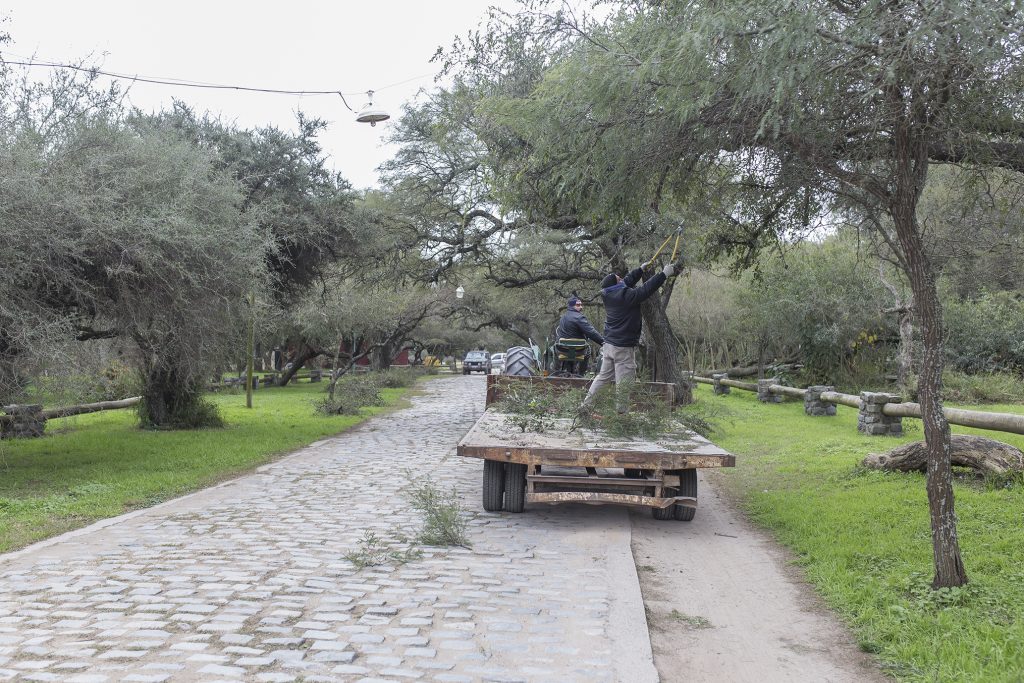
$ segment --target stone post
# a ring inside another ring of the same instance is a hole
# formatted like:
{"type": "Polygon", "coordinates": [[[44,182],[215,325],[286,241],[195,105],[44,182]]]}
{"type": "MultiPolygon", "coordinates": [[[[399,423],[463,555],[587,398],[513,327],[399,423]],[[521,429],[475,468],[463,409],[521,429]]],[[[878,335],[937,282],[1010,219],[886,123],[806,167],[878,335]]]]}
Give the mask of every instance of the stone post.
{"type": "Polygon", "coordinates": [[[40,437],[44,435],[46,419],[42,414],[42,404],[27,404],[25,405],[10,405],[3,408],[4,412],[11,416],[13,420],[0,423],[0,438],[19,438],[40,437]]]}
{"type": "Polygon", "coordinates": [[[713,387],[713,393],[716,395],[724,395],[730,393],[730,387],[721,383],[721,380],[725,379],[728,377],[727,373],[716,373],[711,375],[714,382],[713,387]]]}
{"type": "Polygon", "coordinates": [[[860,399],[862,403],[858,418],[858,431],[870,435],[899,435],[903,434],[901,418],[883,415],[882,408],[887,403],[898,403],[902,401],[901,396],[882,392],[860,392],[860,399]]]}
{"type": "Polygon", "coordinates": [[[322,371],[319,369],[312,369],[310,372],[310,382],[320,382],[322,378],[322,371]]]}
{"type": "Polygon", "coordinates": [[[781,402],[783,397],[781,395],[770,393],[770,385],[779,383],[779,378],[758,379],[757,388],[757,394],[758,400],[762,402],[777,403],[781,402]]]}
{"type": "Polygon", "coordinates": [[[834,386],[817,385],[807,387],[804,399],[804,406],[805,414],[812,416],[836,416],[836,405],[821,400],[821,394],[825,392],[831,392],[835,390],[834,386]]]}

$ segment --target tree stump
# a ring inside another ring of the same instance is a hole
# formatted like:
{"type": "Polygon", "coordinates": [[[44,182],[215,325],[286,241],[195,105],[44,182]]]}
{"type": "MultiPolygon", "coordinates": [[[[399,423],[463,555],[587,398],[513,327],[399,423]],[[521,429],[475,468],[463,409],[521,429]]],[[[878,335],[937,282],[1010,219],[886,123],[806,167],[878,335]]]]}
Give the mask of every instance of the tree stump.
{"type": "MultiPolygon", "coordinates": [[[[969,467],[986,474],[1003,474],[1009,471],[1024,471],[1024,454],[1018,449],[1007,444],[983,437],[962,435],[952,435],[951,440],[951,465],[969,467]]],[[[905,472],[926,470],[926,450],[924,441],[919,441],[895,448],[885,453],[871,453],[862,462],[863,466],[870,468],[905,472]]]]}

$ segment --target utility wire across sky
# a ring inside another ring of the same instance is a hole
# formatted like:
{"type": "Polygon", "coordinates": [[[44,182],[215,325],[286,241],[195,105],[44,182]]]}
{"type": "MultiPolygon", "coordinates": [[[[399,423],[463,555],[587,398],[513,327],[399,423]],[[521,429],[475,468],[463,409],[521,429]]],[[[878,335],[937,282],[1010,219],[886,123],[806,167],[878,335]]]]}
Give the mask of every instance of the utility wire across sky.
{"type": "MultiPolygon", "coordinates": [[[[327,90],[292,90],[221,84],[206,83],[167,77],[160,78],[111,72],[93,67],[47,61],[34,60],[22,61],[26,58],[15,61],[6,59],[0,53],[0,60],[5,64],[32,67],[44,67],[70,70],[106,76],[112,78],[129,81],[183,87],[240,91],[304,96],[329,95],[353,96],[363,94],[368,91],[344,92],[337,89],[327,90]]],[[[434,75],[427,73],[377,88],[371,89],[374,93],[434,75]]]]}

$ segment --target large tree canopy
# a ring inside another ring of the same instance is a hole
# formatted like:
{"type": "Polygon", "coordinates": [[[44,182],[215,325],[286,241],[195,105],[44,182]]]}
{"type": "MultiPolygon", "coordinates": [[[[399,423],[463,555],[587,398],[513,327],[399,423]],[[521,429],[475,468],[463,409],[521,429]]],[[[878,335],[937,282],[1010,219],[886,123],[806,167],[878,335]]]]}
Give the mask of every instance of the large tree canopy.
{"type": "Polygon", "coordinates": [[[603,23],[584,22],[563,10],[546,13],[548,3],[494,27],[486,38],[454,50],[452,60],[484,96],[477,130],[500,163],[494,180],[499,196],[547,218],[572,212],[582,225],[612,220],[612,230],[634,239],[643,231],[620,227],[630,220],[642,227],[644,214],[686,209],[700,212],[709,243],[745,263],[763,247],[813,226],[815,219],[855,212],[872,224],[909,280],[924,342],[919,385],[930,457],[929,486],[937,586],[959,585],[967,579],[959,554],[949,466],[949,431],[940,405],[943,323],[931,264],[918,217],[918,205],[932,163],[958,163],[981,169],[1024,170],[1022,18],[1016,3],[881,0],[771,0],[758,4],[722,2],[629,3],[603,23]],[[537,58],[539,48],[553,46],[549,63],[537,58]]]}

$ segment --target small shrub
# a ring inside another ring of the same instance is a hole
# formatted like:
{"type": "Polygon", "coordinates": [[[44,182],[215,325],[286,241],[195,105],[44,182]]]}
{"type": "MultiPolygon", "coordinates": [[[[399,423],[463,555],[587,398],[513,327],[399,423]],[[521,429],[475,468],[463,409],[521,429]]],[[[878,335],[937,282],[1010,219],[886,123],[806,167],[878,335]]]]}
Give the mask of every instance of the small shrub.
{"type": "Polygon", "coordinates": [[[423,526],[417,537],[417,541],[425,545],[436,546],[458,546],[467,548],[471,545],[466,534],[467,520],[455,489],[448,491],[441,491],[430,478],[418,477],[411,471],[406,473],[410,483],[407,492],[412,507],[424,514],[423,526]]]}
{"type": "MultiPolygon", "coordinates": [[[[1024,383],[1016,376],[1010,373],[1000,372],[969,374],[953,371],[946,371],[943,375],[943,396],[945,400],[962,403],[1015,403],[1024,401],[1024,383]]],[[[915,380],[914,385],[915,398],[917,393],[915,380]]]]}
{"type": "Polygon", "coordinates": [[[145,394],[136,408],[141,426],[146,429],[189,429],[222,428],[225,424],[217,405],[202,397],[194,395],[179,401],[169,408],[172,410],[164,415],[159,423],[155,422],[145,394]]]}
{"type": "Polygon", "coordinates": [[[389,564],[401,564],[418,559],[422,556],[422,552],[408,544],[408,539],[401,533],[396,534],[395,540],[398,544],[408,546],[401,549],[396,549],[391,546],[371,530],[366,530],[358,543],[358,548],[345,554],[344,559],[350,562],[360,570],[368,566],[377,566],[389,564]]]}
{"type": "Polygon", "coordinates": [[[418,377],[425,373],[418,368],[393,368],[379,372],[373,373],[367,377],[375,382],[379,388],[402,388],[409,387],[415,384],[418,377]]]}
{"type": "Polygon", "coordinates": [[[326,415],[354,415],[359,413],[360,408],[383,405],[383,400],[380,396],[379,388],[372,375],[353,375],[340,378],[334,389],[334,394],[314,403],[317,412],[326,415]]]}

